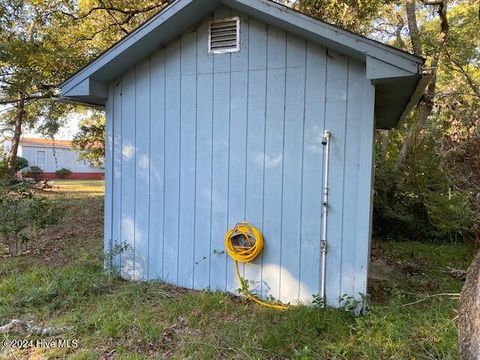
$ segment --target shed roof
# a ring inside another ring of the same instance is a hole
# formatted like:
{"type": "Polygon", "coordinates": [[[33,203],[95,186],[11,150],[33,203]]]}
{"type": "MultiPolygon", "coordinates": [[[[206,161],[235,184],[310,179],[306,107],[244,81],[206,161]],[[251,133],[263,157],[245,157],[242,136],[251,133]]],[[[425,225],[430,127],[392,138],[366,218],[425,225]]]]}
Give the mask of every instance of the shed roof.
{"type": "Polygon", "coordinates": [[[431,77],[423,74],[424,59],[401,50],[307,16],[289,8],[269,0],[175,0],[157,14],[119,41],[89,64],[67,79],[61,86],[62,96],[68,101],[84,103],[103,107],[107,96],[107,84],[152,53],[158,48],[163,46],[221,6],[227,6],[255,18],[322,45],[366,64],[367,78],[371,79],[376,88],[375,113],[377,128],[391,128],[403,120],[417,103],[431,77]]]}

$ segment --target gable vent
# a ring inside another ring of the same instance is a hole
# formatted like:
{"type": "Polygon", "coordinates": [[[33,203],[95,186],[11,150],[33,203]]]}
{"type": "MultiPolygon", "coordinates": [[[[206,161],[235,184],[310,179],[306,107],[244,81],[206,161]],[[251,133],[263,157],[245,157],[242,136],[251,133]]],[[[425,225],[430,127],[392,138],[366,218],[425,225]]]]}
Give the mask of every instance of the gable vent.
{"type": "Polygon", "coordinates": [[[211,54],[219,54],[237,52],[240,50],[240,21],[239,17],[235,17],[212,21],[209,28],[209,41],[208,52],[211,54]]]}

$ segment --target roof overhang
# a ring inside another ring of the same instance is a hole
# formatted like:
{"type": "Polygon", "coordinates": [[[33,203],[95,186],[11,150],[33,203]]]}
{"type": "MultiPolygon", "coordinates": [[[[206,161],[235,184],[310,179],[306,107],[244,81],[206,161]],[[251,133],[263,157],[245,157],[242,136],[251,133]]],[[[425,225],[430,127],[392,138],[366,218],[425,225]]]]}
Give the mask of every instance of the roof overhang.
{"type": "Polygon", "coordinates": [[[137,29],[122,39],[92,62],[65,81],[61,86],[61,93],[65,101],[88,104],[95,106],[104,106],[107,96],[107,84],[151,54],[157,49],[165,46],[172,40],[213,12],[218,7],[223,5],[302,37],[318,43],[328,48],[357,60],[366,64],[367,78],[371,80],[376,86],[375,114],[378,128],[391,128],[404,119],[418,100],[412,95],[421,94],[430,79],[422,74],[424,59],[389,46],[304,15],[291,9],[268,0],[176,0],[137,29]]]}

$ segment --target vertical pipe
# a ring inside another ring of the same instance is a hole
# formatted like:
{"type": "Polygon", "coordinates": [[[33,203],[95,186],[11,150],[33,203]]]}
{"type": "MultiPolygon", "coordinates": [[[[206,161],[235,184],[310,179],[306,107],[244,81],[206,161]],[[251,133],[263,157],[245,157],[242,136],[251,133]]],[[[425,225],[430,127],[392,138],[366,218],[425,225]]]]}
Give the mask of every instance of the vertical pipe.
{"type": "Polygon", "coordinates": [[[324,159],[325,163],[324,164],[324,180],[323,197],[322,208],[323,212],[322,223],[322,234],[320,246],[321,246],[321,265],[322,269],[321,282],[320,294],[321,298],[321,306],[324,307],[326,306],[326,265],[327,243],[327,221],[328,207],[329,185],[329,174],[330,152],[330,147],[331,133],[326,129],[322,141],[322,145],[325,146],[324,159]]]}

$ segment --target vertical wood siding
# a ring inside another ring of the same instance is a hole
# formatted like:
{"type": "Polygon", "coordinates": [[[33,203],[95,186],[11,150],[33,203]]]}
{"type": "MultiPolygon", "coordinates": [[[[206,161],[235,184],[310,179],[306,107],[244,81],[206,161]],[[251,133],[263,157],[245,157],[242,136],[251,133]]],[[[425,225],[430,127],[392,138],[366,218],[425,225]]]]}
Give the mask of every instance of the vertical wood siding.
{"type": "Polygon", "coordinates": [[[124,245],[128,248],[114,259],[114,264],[121,267],[122,276],[134,279],[161,279],[182,286],[199,289],[207,288],[233,291],[238,287],[232,262],[224,252],[223,236],[227,229],[244,219],[262,229],[266,242],[264,253],[253,263],[241,266],[242,273],[250,282],[251,290],[262,296],[272,296],[283,301],[312,301],[312,295],[319,293],[321,273],[320,262],[320,243],[324,148],[321,144],[324,128],[332,132],[330,183],[330,209],[328,223],[327,295],[329,304],[335,305],[343,293],[357,297],[366,291],[366,282],[370,233],[373,135],[373,87],[365,76],[365,65],[330,51],[316,44],[225,8],[219,8],[212,17],[241,16],[241,52],[231,54],[207,55],[208,19],[126,73],[110,86],[107,108],[107,148],[106,249],[112,244],[124,245]]]}

